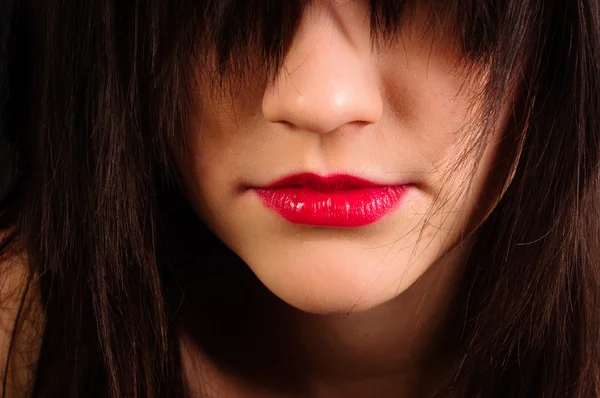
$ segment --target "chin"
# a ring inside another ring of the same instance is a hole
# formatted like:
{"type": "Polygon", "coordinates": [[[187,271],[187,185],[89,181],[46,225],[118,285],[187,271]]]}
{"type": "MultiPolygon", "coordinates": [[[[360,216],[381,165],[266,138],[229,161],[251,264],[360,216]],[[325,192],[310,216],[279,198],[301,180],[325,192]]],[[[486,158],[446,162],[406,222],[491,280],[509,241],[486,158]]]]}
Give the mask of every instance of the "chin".
{"type": "Polygon", "coordinates": [[[418,275],[413,275],[404,267],[392,267],[386,267],[383,271],[377,267],[377,263],[365,264],[360,261],[351,261],[332,263],[328,263],[326,267],[312,266],[310,261],[287,262],[285,268],[274,264],[246,262],[266,287],[276,296],[291,306],[305,312],[317,314],[347,314],[351,312],[360,312],[368,310],[385,303],[402,293],[411,286],[418,275]]]}
{"type": "Polygon", "coordinates": [[[332,293],[331,291],[313,291],[307,298],[307,291],[299,292],[285,292],[281,294],[276,294],[278,297],[289,305],[301,311],[317,315],[346,315],[350,313],[354,313],[366,311],[385,303],[393,297],[381,300],[362,301],[360,294],[355,294],[339,292],[332,293]]]}

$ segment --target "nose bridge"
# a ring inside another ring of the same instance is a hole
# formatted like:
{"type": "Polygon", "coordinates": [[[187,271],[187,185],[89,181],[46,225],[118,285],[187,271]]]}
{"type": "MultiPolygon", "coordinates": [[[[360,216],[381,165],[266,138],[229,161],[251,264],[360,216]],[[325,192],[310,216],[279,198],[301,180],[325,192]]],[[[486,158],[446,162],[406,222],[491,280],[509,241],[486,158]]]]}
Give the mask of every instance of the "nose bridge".
{"type": "Polygon", "coordinates": [[[362,26],[345,24],[339,16],[332,16],[330,10],[316,14],[309,12],[305,15],[284,62],[273,83],[266,88],[262,105],[264,117],[269,121],[275,123],[288,123],[302,129],[314,132],[328,132],[349,123],[358,122],[369,124],[376,123],[381,116],[383,105],[375,73],[370,58],[370,47],[361,35],[369,35],[369,31],[362,26]]]}

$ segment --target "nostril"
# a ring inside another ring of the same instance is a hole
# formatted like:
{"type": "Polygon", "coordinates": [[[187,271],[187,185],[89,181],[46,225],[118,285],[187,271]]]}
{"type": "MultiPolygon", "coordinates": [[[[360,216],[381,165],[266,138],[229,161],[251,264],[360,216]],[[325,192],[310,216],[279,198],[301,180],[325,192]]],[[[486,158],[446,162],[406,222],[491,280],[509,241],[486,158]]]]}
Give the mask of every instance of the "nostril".
{"type": "Polygon", "coordinates": [[[374,124],[380,119],[382,111],[382,100],[378,88],[369,87],[364,83],[355,80],[349,83],[338,81],[332,84],[331,80],[317,85],[310,90],[303,90],[302,98],[298,98],[297,90],[289,90],[285,87],[281,87],[276,94],[266,93],[263,103],[263,114],[266,120],[272,123],[277,123],[289,128],[295,128],[322,133],[330,132],[344,125],[351,124],[362,127],[369,124],[374,124]]]}

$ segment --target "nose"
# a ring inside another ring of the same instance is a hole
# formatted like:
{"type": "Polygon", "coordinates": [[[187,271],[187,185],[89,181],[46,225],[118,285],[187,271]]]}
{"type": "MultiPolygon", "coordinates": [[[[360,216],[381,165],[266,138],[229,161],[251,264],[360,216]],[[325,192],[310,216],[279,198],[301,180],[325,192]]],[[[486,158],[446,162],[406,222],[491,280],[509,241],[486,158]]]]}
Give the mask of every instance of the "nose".
{"type": "Polygon", "coordinates": [[[311,13],[304,17],[283,63],[274,80],[267,86],[263,97],[262,108],[264,118],[273,123],[285,123],[307,131],[322,133],[329,132],[351,123],[374,124],[381,118],[383,106],[376,71],[373,65],[369,40],[369,28],[336,16],[326,15],[334,11],[329,10],[317,16],[311,13]]]}

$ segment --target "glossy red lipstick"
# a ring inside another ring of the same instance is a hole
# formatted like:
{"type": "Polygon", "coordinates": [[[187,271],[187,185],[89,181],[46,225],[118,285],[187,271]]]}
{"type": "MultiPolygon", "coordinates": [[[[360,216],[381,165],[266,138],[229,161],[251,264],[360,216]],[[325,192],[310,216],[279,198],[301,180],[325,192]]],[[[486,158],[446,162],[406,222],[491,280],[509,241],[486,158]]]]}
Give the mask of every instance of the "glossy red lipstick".
{"type": "Polygon", "coordinates": [[[395,208],[401,201],[409,185],[382,185],[348,175],[336,175],[323,177],[310,173],[305,173],[287,177],[265,187],[255,188],[257,194],[264,205],[277,213],[290,222],[315,226],[342,227],[358,227],[374,223],[395,208]]]}

